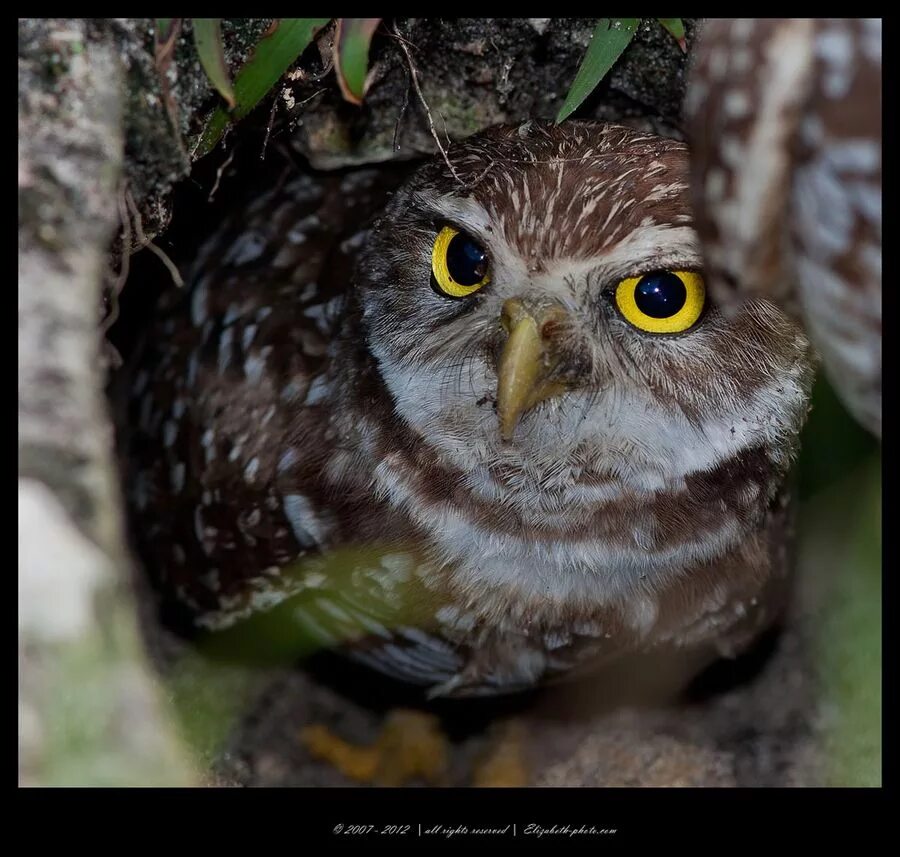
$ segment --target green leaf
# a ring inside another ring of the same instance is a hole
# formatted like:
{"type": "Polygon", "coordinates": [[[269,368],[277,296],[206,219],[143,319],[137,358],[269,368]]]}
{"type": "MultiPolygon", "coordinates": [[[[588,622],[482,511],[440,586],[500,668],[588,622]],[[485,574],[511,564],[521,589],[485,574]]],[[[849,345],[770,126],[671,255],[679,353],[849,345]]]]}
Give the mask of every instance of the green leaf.
{"type": "Polygon", "coordinates": [[[210,81],[232,109],[235,105],[235,98],[225,57],[220,26],[220,19],[212,18],[207,19],[195,18],[193,22],[193,34],[198,56],[202,66],[210,81]]]}
{"type": "Polygon", "coordinates": [[[592,39],[575,79],[557,116],[556,123],[560,123],[575,111],[600,82],[621,55],[634,36],[640,19],[615,19],[601,18],[591,38],[592,39]]]}
{"type": "Polygon", "coordinates": [[[687,53],[687,47],[685,37],[685,31],[682,19],[678,18],[670,19],[657,18],[658,22],[670,33],[680,46],[683,52],[687,53]]]}
{"type": "Polygon", "coordinates": [[[264,97],[311,42],[316,32],[327,24],[331,19],[325,18],[308,18],[304,19],[281,19],[274,26],[271,32],[258,43],[251,58],[244,64],[235,77],[234,86],[235,107],[230,114],[221,107],[213,114],[202,135],[197,152],[198,157],[207,154],[217,143],[230,120],[236,121],[247,115],[264,97]]]}
{"type": "Polygon", "coordinates": [[[344,99],[359,106],[362,102],[368,66],[368,56],[371,39],[381,20],[377,18],[364,19],[346,18],[338,21],[334,47],[336,76],[344,99]]]}
{"type": "Polygon", "coordinates": [[[170,18],[160,18],[155,19],[156,33],[156,43],[161,44],[167,42],[172,34],[171,31],[172,25],[180,19],[170,18]]]}

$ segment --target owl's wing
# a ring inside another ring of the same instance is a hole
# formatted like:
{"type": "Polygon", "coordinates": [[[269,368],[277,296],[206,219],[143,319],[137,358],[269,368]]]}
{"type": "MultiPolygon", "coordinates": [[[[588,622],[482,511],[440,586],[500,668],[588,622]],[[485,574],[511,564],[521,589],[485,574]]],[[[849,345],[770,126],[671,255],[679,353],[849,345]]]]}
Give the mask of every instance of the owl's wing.
{"type": "Polygon", "coordinates": [[[696,48],[684,109],[692,159],[692,181],[697,229],[704,246],[709,284],[721,306],[728,307],[753,294],[769,297],[801,317],[841,397],[863,425],[881,437],[881,255],[882,92],[880,19],[715,19],[706,23],[696,48]]]}
{"type": "Polygon", "coordinates": [[[350,287],[356,252],[365,236],[365,225],[400,177],[390,171],[359,170],[342,175],[298,175],[263,193],[256,193],[207,239],[193,261],[184,293],[173,289],[162,297],[133,373],[127,443],[130,472],[127,487],[139,553],[166,592],[197,616],[234,617],[277,601],[291,577],[279,574],[280,568],[318,550],[329,539],[329,520],[313,491],[295,491],[306,470],[317,470],[328,416],[321,394],[345,295],[350,287]]]}
{"type": "Polygon", "coordinates": [[[185,293],[171,291],[161,300],[135,368],[130,400],[127,489],[137,550],[165,596],[170,618],[183,626],[218,630],[205,644],[229,655],[286,658],[329,647],[404,681],[427,686],[449,681],[465,666],[466,653],[426,629],[434,625],[435,597],[414,571],[422,564],[413,547],[406,552],[387,536],[393,531],[389,519],[373,521],[370,508],[339,517],[333,513],[341,498],[323,494],[320,477],[334,448],[327,384],[339,367],[331,360],[355,263],[370,217],[383,208],[384,198],[408,170],[378,169],[331,176],[301,175],[251,200],[204,243],[192,265],[185,293]]]}

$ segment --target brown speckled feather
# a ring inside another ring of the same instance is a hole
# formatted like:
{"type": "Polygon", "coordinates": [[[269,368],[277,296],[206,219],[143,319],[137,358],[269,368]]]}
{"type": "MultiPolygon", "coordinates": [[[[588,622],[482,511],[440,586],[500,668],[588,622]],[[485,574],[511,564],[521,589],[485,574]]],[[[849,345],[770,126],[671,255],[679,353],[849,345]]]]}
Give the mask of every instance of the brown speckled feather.
{"type": "Polygon", "coordinates": [[[339,304],[346,291],[365,221],[383,200],[385,179],[370,170],[338,179],[300,176],[259,196],[205,243],[195,260],[188,294],[170,291],[162,301],[135,381],[133,403],[134,502],[150,525],[140,533],[153,558],[152,570],[163,575],[186,599],[207,610],[246,591],[246,580],[288,562],[320,543],[320,533],[295,529],[284,513],[283,497],[295,480],[321,467],[322,431],[314,406],[294,410],[290,404],[308,402],[311,387],[322,375],[341,320],[339,304]]]}
{"type": "Polygon", "coordinates": [[[881,330],[882,27],[880,19],[732,19],[708,21],[697,44],[685,108],[691,147],[692,184],[699,234],[704,244],[710,287],[724,307],[736,305],[749,295],[768,295],[803,320],[841,397],[860,421],[877,435],[881,435],[881,330]]]}

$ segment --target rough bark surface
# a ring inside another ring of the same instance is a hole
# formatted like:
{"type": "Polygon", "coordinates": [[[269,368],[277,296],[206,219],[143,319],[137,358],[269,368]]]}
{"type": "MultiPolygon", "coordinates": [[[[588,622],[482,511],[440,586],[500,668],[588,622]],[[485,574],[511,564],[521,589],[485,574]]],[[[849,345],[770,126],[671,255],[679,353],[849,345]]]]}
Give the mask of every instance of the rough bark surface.
{"type": "Polygon", "coordinates": [[[50,20],[20,26],[18,187],[19,191],[18,381],[19,527],[19,773],[22,784],[141,784],[186,782],[190,779],[140,642],[121,529],[117,483],[113,467],[113,434],[104,397],[104,371],[98,326],[108,247],[117,223],[117,191],[122,169],[122,77],[120,56],[110,45],[88,41],[83,22],[50,20]]]}

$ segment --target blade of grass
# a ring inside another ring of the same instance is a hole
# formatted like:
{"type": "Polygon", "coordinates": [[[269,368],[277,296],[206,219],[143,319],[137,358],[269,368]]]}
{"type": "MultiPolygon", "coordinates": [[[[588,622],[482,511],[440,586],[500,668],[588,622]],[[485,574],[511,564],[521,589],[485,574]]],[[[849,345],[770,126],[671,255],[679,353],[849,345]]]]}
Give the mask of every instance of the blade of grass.
{"type": "Polygon", "coordinates": [[[193,23],[193,34],[198,56],[205,72],[211,83],[232,109],[236,103],[229,72],[225,58],[220,25],[220,19],[212,18],[194,18],[193,23]]]}
{"type": "Polygon", "coordinates": [[[334,46],[334,61],[337,78],[344,99],[356,105],[361,105],[364,94],[366,76],[368,69],[368,56],[371,39],[380,22],[380,18],[347,18],[338,20],[334,46]]]}
{"type": "Polygon", "coordinates": [[[640,19],[617,19],[601,18],[592,36],[590,44],[576,76],[556,119],[557,125],[575,111],[600,82],[621,55],[633,38],[640,19]]]}
{"type": "Polygon", "coordinates": [[[229,121],[236,121],[247,115],[264,97],[311,42],[315,34],[331,20],[327,18],[306,18],[302,19],[282,19],[273,27],[272,31],[257,44],[251,58],[244,64],[235,77],[233,89],[236,104],[230,114],[223,107],[218,108],[209,121],[197,146],[197,157],[205,155],[216,145],[229,121]]]}
{"type": "Polygon", "coordinates": [[[683,52],[687,53],[687,48],[685,36],[685,31],[682,19],[679,18],[669,19],[658,18],[657,20],[673,37],[676,40],[683,52]]]}

